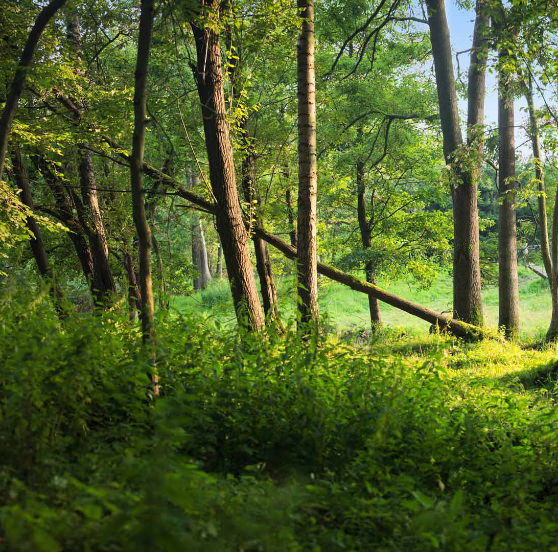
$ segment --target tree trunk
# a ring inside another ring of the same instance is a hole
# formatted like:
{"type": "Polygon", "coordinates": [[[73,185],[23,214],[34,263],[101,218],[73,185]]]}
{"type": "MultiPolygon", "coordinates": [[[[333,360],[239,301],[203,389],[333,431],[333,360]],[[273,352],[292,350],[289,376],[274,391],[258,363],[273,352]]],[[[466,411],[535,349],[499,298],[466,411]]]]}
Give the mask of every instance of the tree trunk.
{"type": "MultiPolygon", "coordinates": [[[[209,262],[202,221],[194,212],[191,216],[192,262],[197,273],[193,283],[195,291],[206,289],[212,279],[211,273],[209,267],[209,262]]],[[[198,174],[193,170],[189,169],[187,172],[187,179],[190,189],[195,189],[199,182],[198,174]]]]}
{"type": "Polygon", "coordinates": [[[85,231],[79,220],[74,215],[74,206],[71,199],[67,195],[63,186],[58,180],[57,176],[49,165],[45,158],[41,156],[33,156],[33,161],[38,170],[53,193],[57,207],[60,220],[70,229],[69,237],[73,244],[84,276],[91,290],[92,295],[94,298],[94,273],[93,256],[87,240],[85,236],[85,231]]]}
{"type": "MultiPolygon", "coordinates": [[[[218,208],[216,214],[216,224],[223,250],[236,313],[239,324],[244,325],[251,329],[260,330],[264,324],[264,318],[258,295],[248,247],[248,235],[243,222],[242,213],[237,193],[232,145],[230,139],[226,113],[219,37],[212,24],[200,29],[197,23],[191,23],[197,51],[197,65],[194,72],[201,104],[206,145],[209,162],[211,186],[218,208]]],[[[211,0],[208,4],[215,14],[219,14],[219,1],[211,0]]]]}
{"type": "MultiPolygon", "coordinates": [[[[280,318],[278,308],[276,288],[273,275],[272,268],[267,245],[259,236],[253,233],[252,238],[254,245],[256,260],[256,266],[259,278],[264,312],[268,320],[273,324],[280,324],[280,318]]],[[[255,166],[256,160],[252,147],[249,146],[242,162],[242,185],[244,198],[250,212],[250,224],[259,227],[263,227],[261,216],[259,212],[260,202],[261,201],[256,192],[255,171],[255,166]]]]}
{"type": "MultiPolygon", "coordinates": [[[[356,165],[357,179],[357,213],[361,237],[362,245],[364,249],[370,249],[372,244],[371,241],[371,232],[374,218],[374,201],[372,197],[372,212],[369,221],[366,210],[366,191],[364,179],[364,164],[359,160],[356,165]]],[[[381,314],[378,298],[369,295],[369,308],[372,331],[376,330],[381,324],[381,314]]],[[[372,284],[376,284],[374,261],[369,260],[365,266],[366,281],[372,284]]]]}
{"type": "MultiPolygon", "coordinates": [[[[444,0],[427,0],[429,26],[435,70],[445,158],[447,164],[452,166],[451,178],[454,219],[453,299],[455,317],[468,323],[482,325],[483,319],[482,308],[477,197],[477,171],[459,169],[455,156],[459,151],[463,142],[459,119],[457,97],[452,59],[449,30],[446,17],[444,0]]],[[[482,55],[484,44],[483,40],[484,18],[481,2],[479,2],[475,27],[472,62],[469,78],[470,94],[469,101],[470,111],[469,120],[479,125],[482,121],[484,97],[484,65],[482,55]]]]}
{"type": "MultiPolygon", "coordinates": [[[[87,144],[78,144],[79,170],[82,208],[78,210],[82,224],[87,233],[92,254],[94,267],[93,286],[94,294],[97,304],[109,305],[116,291],[116,287],[110,266],[108,245],[102,216],[99,204],[92,155],[91,151],[87,149],[87,144]]],[[[72,54],[81,62],[82,44],[79,23],[79,17],[75,11],[68,15],[66,26],[68,37],[72,45],[72,54]]],[[[80,118],[86,110],[86,104],[80,103],[78,107],[79,112],[74,114],[74,118],[80,118]]]]}
{"type": "Polygon", "coordinates": [[[4,108],[0,120],[0,181],[2,180],[8,141],[12,123],[14,118],[18,103],[23,91],[28,71],[30,67],[42,33],[50,20],[55,14],[66,2],[66,0],[52,0],[49,4],[42,9],[37,18],[29,34],[10,87],[4,108]]]}
{"type": "Polygon", "coordinates": [[[498,96],[499,162],[499,192],[500,196],[499,213],[499,326],[504,328],[506,336],[512,338],[517,336],[519,332],[519,303],[516,226],[515,198],[517,189],[517,183],[515,166],[514,107],[514,103],[511,93],[511,75],[501,66],[505,64],[508,54],[506,48],[499,51],[498,96]]]}
{"type": "MultiPolygon", "coordinates": [[[[32,252],[39,272],[43,279],[47,281],[55,309],[58,315],[62,318],[67,314],[63,306],[63,294],[49,266],[48,257],[44,244],[39,226],[34,217],[30,216],[26,220],[26,224],[32,235],[29,241],[32,252]]],[[[28,174],[23,161],[19,148],[15,148],[12,157],[12,161],[16,183],[21,192],[20,196],[22,203],[32,211],[34,210],[34,206],[29,183],[28,174]]]]}
{"type": "MultiPolygon", "coordinates": [[[[540,146],[540,139],[539,124],[534,104],[532,78],[530,74],[529,75],[525,94],[528,107],[530,123],[530,136],[532,145],[533,159],[535,166],[535,177],[537,182],[538,196],[539,227],[540,231],[541,253],[545,270],[546,276],[548,280],[551,293],[552,305],[552,315],[550,325],[546,337],[547,341],[554,341],[558,339],[558,276],[556,266],[553,261],[548,231],[548,224],[546,194],[546,190],[543,165],[540,146]]],[[[553,234],[553,241],[557,240],[553,234]]]]}
{"type": "Polygon", "coordinates": [[[146,91],[148,67],[154,15],[154,0],[141,0],[141,9],[139,26],[138,47],[135,74],[134,107],[134,127],[132,153],[130,158],[133,217],[138,237],[139,251],[139,270],[141,298],[141,315],[143,342],[149,349],[153,364],[152,382],[154,395],[158,396],[159,392],[155,363],[154,301],[153,297],[151,267],[151,254],[152,244],[151,233],[145,209],[145,199],[143,179],[143,161],[146,123],[147,119],[146,91]]]}
{"type": "Polygon", "coordinates": [[[94,293],[98,302],[105,305],[110,304],[112,295],[116,292],[116,288],[109,261],[109,250],[103,221],[99,205],[91,151],[80,148],[79,153],[80,159],[79,166],[80,182],[83,206],[83,225],[87,233],[93,258],[94,272],[93,283],[94,293]]]}
{"type": "Polygon", "coordinates": [[[316,118],[314,37],[314,0],[297,0],[301,25],[297,46],[298,117],[298,149],[299,171],[297,237],[298,252],[297,261],[298,289],[300,324],[318,324],[317,269],[317,167],[316,144],[316,118]]]}

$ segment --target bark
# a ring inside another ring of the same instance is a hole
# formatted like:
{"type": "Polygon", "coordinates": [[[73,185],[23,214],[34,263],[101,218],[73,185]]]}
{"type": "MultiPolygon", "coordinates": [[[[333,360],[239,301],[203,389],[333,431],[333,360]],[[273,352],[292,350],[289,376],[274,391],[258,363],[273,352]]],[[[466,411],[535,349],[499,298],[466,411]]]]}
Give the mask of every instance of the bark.
{"type": "Polygon", "coordinates": [[[300,324],[318,324],[317,269],[317,173],[315,71],[314,0],[297,0],[301,25],[297,46],[298,119],[298,154],[299,170],[297,236],[298,253],[297,260],[298,289],[300,324]]]}
{"type": "Polygon", "coordinates": [[[26,78],[43,31],[50,20],[56,13],[66,2],[66,0],[52,0],[49,4],[44,7],[39,14],[29,34],[10,87],[4,108],[0,120],[0,182],[2,179],[8,143],[9,136],[15,113],[25,85],[26,78]]]}
{"type": "MultiPolygon", "coordinates": [[[[477,176],[480,169],[464,170],[458,168],[455,157],[462,149],[463,143],[458,111],[457,96],[453,66],[449,30],[446,17],[444,0],[427,0],[429,26],[435,70],[445,158],[447,164],[452,166],[451,178],[454,221],[453,296],[454,306],[454,317],[473,324],[483,325],[482,308],[477,195],[477,176]]],[[[477,3],[477,16],[475,26],[471,69],[469,75],[469,125],[482,124],[485,86],[485,63],[483,57],[485,46],[483,34],[486,23],[482,1],[477,3]]]]}
{"type": "MultiPolygon", "coordinates": [[[[32,215],[26,218],[26,225],[32,235],[29,241],[30,245],[39,273],[49,286],[49,292],[52,298],[55,309],[60,317],[64,317],[66,312],[63,306],[63,295],[50,267],[40,228],[36,220],[32,215]]],[[[21,192],[20,196],[22,203],[32,211],[34,210],[34,206],[30,188],[28,174],[19,148],[15,148],[12,157],[12,162],[14,173],[16,183],[21,192]]]]}
{"type": "MultiPolygon", "coordinates": [[[[370,249],[372,245],[371,237],[372,229],[374,222],[374,197],[371,198],[371,208],[372,210],[370,220],[367,215],[366,204],[366,191],[364,179],[364,164],[359,161],[356,166],[357,174],[357,213],[361,237],[362,245],[364,249],[370,249]]],[[[369,308],[372,330],[376,330],[381,323],[381,313],[378,298],[369,295],[369,308]]],[[[374,262],[370,259],[365,266],[366,281],[375,285],[376,283],[374,262]]]]}
{"type": "Polygon", "coordinates": [[[154,0],[142,0],[139,27],[138,46],[135,73],[134,108],[134,128],[132,152],[130,158],[133,217],[138,238],[139,252],[139,270],[141,298],[141,316],[143,341],[150,351],[154,370],[152,375],[153,391],[155,396],[159,394],[158,381],[155,369],[156,357],[155,359],[154,305],[151,269],[151,254],[152,244],[151,233],[145,209],[145,200],[142,165],[143,161],[147,115],[147,95],[146,91],[148,67],[154,16],[154,0]]]}
{"type": "MultiPolygon", "coordinates": [[[[211,187],[218,207],[216,214],[216,224],[223,250],[238,323],[254,330],[260,330],[264,324],[264,317],[259,300],[248,247],[248,234],[244,225],[236,185],[233,153],[227,122],[219,37],[212,24],[202,28],[196,23],[191,23],[196,45],[197,63],[194,72],[201,104],[206,146],[209,162],[211,187]]],[[[214,14],[219,15],[219,1],[212,0],[207,4],[214,14]]]]}
{"type": "MultiPolygon", "coordinates": [[[[504,328],[506,336],[512,338],[517,336],[519,332],[519,304],[517,250],[515,200],[517,188],[515,161],[514,111],[514,102],[511,96],[511,75],[500,67],[498,75],[498,96],[499,158],[499,192],[500,196],[499,213],[499,326],[504,328]]],[[[501,67],[505,63],[508,54],[506,48],[499,51],[499,61],[501,67]]]]}
{"type": "MultiPolygon", "coordinates": [[[[272,324],[280,324],[276,288],[273,275],[271,262],[267,246],[264,240],[252,231],[252,237],[256,259],[256,266],[259,278],[263,306],[266,317],[272,324]]],[[[250,211],[250,226],[263,227],[261,216],[259,210],[261,200],[256,192],[255,171],[256,158],[252,148],[248,147],[244,158],[242,162],[242,187],[245,201],[250,211]]]]}
{"type": "MultiPolygon", "coordinates": [[[[192,213],[191,226],[192,250],[192,262],[197,272],[197,276],[194,279],[193,286],[196,291],[206,289],[212,278],[210,270],[206,244],[202,220],[194,213],[192,213]]],[[[196,188],[199,182],[197,174],[190,169],[187,174],[190,189],[196,188]]]]}

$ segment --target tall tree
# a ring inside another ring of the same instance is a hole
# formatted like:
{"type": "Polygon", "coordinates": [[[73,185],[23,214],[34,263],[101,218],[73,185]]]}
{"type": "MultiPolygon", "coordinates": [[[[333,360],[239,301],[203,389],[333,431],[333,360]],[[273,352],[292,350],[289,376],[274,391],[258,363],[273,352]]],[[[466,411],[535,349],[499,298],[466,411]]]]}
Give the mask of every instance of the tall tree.
{"type": "Polygon", "coordinates": [[[503,6],[500,2],[498,13],[495,19],[495,25],[499,34],[498,66],[498,125],[499,191],[500,200],[499,207],[499,248],[498,252],[499,268],[499,326],[504,328],[507,337],[515,337],[519,332],[519,296],[517,254],[516,196],[518,184],[516,175],[515,156],[514,100],[512,90],[513,74],[509,66],[509,48],[504,35],[505,11],[503,6]]]}
{"type": "MultiPolygon", "coordinates": [[[[139,251],[139,269],[141,300],[141,312],[142,332],[144,344],[151,348],[154,362],[154,302],[152,286],[151,263],[151,251],[152,247],[151,232],[146,214],[143,178],[143,162],[147,113],[147,79],[154,15],[154,0],[142,0],[139,27],[138,44],[135,74],[134,107],[134,128],[132,148],[132,153],[130,158],[133,217],[138,237],[139,251]]],[[[158,395],[157,377],[155,371],[151,376],[154,384],[154,394],[158,395]]]]}
{"type": "Polygon", "coordinates": [[[298,292],[300,320],[302,324],[317,324],[318,318],[317,273],[317,173],[315,61],[314,8],[314,0],[298,0],[297,4],[301,21],[297,47],[298,116],[298,148],[299,170],[297,236],[297,258],[298,292]]]}
{"type": "MultiPolygon", "coordinates": [[[[443,138],[443,146],[446,163],[451,166],[451,179],[454,219],[453,301],[455,317],[466,322],[479,325],[483,323],[481,288],[477,194],[478,163],[472,163],[475,167],[472,171],[469,163],[460,163],[458,157],[462,151],[463,139],[460,126],[455,79],[452,58],[449,28],[447,22],[444,0],[427,0],[428,18],[434,63],[443,138]]],[[[482,1],[477,3],[477,14],[469,79],[470,93],[469,104],[470,108],[469,121],[473,126],[482,123],[484,92],[483,32],[486,23],[482,1]]]]}
{"type": "Polygon", "coordinates": [[[535,167],[535,176],[537,187],[537,196],[539,219],[540,244],[543,263],[550,287],[552,307],[551,321],[546,336],[547,341],[556,341],[558,337],[558,187],[554,207],[551,242],[549,237],[548,226],[546,189],[544,169],[541,151],[539,123],[533,97],[533,80],[530,68],[528,67],[528,77],[525,86],[525,97],[527,101],[530,122],[529,133],[532,145],[533,159],[535,167]]]}
{"type": "Polygon", "coordinates": [[[51,0],[51,2],[42,9],[34,23],[27,40],[14,75],[0,120],[0,182],[2,179],[4,166],[8,143],[9,135],[19,100],[23,92],[28,71],[30,67],[41,36],[46,26],[50,20],[56,13],[66,2],[66,0],[51,0]]]}
{"type": "Polygon", "coordinates": [[[217,30],[220,19],[220,3],[216,0],[202,1],[202,13],[191,24],[196,46],[197,60],[194,72],[201,104],[206,147],[209,163],[211,187],[218,208],[216,212],[216,224],[223,250],[236,313],[239,323],[255,330],[263,328],[264,318],[258,295],[248,247],[248,234],[244,225],[236,184],[233,153],[227,121],[220,44],[217,30]]]}

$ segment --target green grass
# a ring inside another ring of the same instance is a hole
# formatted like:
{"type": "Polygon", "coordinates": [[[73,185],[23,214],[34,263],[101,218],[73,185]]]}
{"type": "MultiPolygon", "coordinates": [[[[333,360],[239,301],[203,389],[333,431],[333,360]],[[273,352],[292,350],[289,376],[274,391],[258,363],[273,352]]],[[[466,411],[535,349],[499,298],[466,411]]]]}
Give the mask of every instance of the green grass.
{"type": "MultiPolygon", "coordinates": [[[[364,294],[356,292],[340,284],[321,278],[319,287],[320,312],[326,315],[330,325],[340,331],[364,329],[369,327],[368,300],[364,294]]],[[[521,333],[523,338],[536,339],[543,336],[549,324],[551,312],[551,302],[547,282],[521,266],[519,273],[520,281],[520,305],[521,333]]],[[[208,290],[188,297],[174,297],[172,304],[180,312],[198,312],[217,317],[226,324],[234,322],[234,316],[228,283],[224,281],[212,284],[208,290]]],[[[452,286],[451,277],[447,274],[441,274],[431,287],[424,289],[403,281],[387,282],[379,282],[379,285],[398,295],[438,312],[451,312],[452,296],[452,286]]],[[[430,324],[386,304],[380,304],[384,325],[402,332],[421,335],[429,331],[430,324]]],[[[279,282],[279,298],[281,314],[285,320],[292,319],[295,301],[293,280],[285,278],[279,282]]],[[[483,299],[486,324],[494,329],[498,322],[498,288],[492,284],[483,290],[483,299]]]]}

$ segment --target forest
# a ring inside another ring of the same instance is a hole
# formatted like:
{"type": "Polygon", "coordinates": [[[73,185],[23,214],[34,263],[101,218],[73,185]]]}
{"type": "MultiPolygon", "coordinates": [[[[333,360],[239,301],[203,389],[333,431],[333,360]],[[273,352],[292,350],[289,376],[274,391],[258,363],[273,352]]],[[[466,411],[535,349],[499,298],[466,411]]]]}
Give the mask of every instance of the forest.
{"type": "Polygon", "coordinates": [[[558,551],[558,43],[558,0],[0,0],[0,550],[19,552],[558,551]]]}

